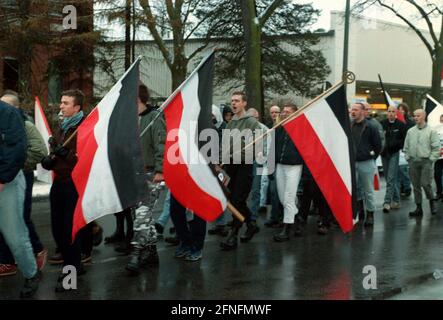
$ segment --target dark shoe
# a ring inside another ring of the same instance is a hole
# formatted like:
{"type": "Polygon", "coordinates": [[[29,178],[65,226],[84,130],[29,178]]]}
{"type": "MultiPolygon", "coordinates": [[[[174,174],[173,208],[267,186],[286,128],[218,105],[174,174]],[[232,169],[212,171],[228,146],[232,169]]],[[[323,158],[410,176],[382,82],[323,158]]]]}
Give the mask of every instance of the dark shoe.
{"type": "Polygon", "coordinates": [[[224,225],[218,225],[213,228],[209,230],[208,229],[208,234],[211,235],[219,235],[223,237],[225,237],[227,236],[229,232],[226,229],[224,225]]]}
{"type": "Polygon", "coordinates": [[[299,218],[297,217],[295,217],[294,224],[294,236],[298,237],[302,236],[303,232],[301,222],[299,218]]]}
{"type": "Polygon", "coordinates": [[[390,204],[388,203],[384,203],[383,206],[383,212],[385,213],[389,213],[391,208],[390,204]]]}
{"type": "Polygon", "coordinates": [[[367,211],[366,218],[365,223],[364,221],[364,226],[368,227],[372,227],[374,223],[374,213],[370,211],[367,211]]]}
{"type": "Polygon", "coordinates": [[[194,262],[198,261],[202,259],[202,250],[192,249],[189,254],[185,257],[185,260],[188,261],[194,262]]]}
{"type": "Polygon", "coordinates": [[[292,224],[287,224],[285,223],[281,232],[273,236],[274,241],[278,242],[282,242],[287,241],[290,239],[290,231],[292,224]]]}
{"type": "Polygon", "coordinates": [[[236,249],[238,244],[238,233],[240,228],[235,226],[233,226],[230,231],[227,239],[226,240],[226,241],[220,243],[221,248],[226,251],[236,249]]]}
{"type": "Polygon", "coordinates": [[[56,251],[54,255],[53,255],[48,259],[48,263],[54,265],[62,264],[64,261],[64,260],[60,252],[56,251]]]}
{"type": "Polygon", "coordinates": [[[423,212],[421,204],[419,206],[418,204],[415,210],[409,213],[409,217],[419,217],[423,216],[423,212]]]}
{"type": "Polygon", "coordinates": [[[40,280],[41,280],[41,272],[38,270],[35,276],[29,279],[25,279],[24,287],[23,288],[20,293],[20,298],[31,298],[35,293],[38,289],[40,280]]]}
{"type": "Polygon", "coordinates": [[[256,221],[250,221],[247,225],[247,229],[245,233],[241,236],[240,237],[240,241],[243,243],[249,242],[253,237],[256,233],[258,233],[260,229],[259,228],[256,223],[256,221]]]}
{"type": "Polygon", "coordinates": [[[165,242],[173,246],[176,246],[180,244],[180,241],[177,236],[173,237],[167,237],[165,238],[165,242]]]}
{"type": "Polygon", "coordinates": [[[177,258],[183,258],[187,256],[191,251],[191,247],[187,245],[181,244],[180,245],[176,250],[174,254],[174,257],[177,258]]]}
{"type": "Polygon", "coordinates": [[[138,274],[140,266],[140,258],[141,250],[138,246],[134,246],[134,247],[131,253],[130,258],[125,268],[128,271],[132,274],[138,274]]]}
{"type": "Polygon", "coordinates": [[[159,264],[159,258],[156,245],[151,245],[141,253],[140,264],[143,267],[154,266],[158,266],[159,264]]]}
{"type": "Polygon", "coordinates": [[[436,215],[437,214],[436,201],[438,200],[433,200],[435,199],[429,201],[431,213],[432,215],[436,215]]]}
{"type": "Polygon", "coordinates": [[[104,240],[105,244],[109,244],[119,242],[121,242],[125,240],[125,236],[124,233],[117,233],[117,232],[112,235],[108,237],[104,237],[106,238],[104,240]]]}
{"type": "Polygon", "coordinates": [[[155,228],[157,232],[157,234],[163,234],[164,230],[164,228],[161,224],[157,223],[155,223],[155,228]]]}
{"type": "Polygon", "coordinates": [[[99,224],[95,223],[94,222],[93,229],[93,246],[97,247],[98,246],[102,243],[103,239],[103,229],[99,224]]]}
{"type": "Polygon", "coordinates": [[[122,245],[116,247],[114,250],[122,255],[128,255],[130,254],[132,249],[132,245],[127,241],[123,242],[125,243],[120,244],[122,245]]]}

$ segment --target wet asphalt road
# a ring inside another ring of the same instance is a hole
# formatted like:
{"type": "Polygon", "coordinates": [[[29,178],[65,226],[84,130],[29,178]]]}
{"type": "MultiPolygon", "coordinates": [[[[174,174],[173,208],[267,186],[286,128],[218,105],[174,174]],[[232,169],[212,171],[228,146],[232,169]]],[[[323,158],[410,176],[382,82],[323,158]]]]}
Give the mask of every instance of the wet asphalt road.
{"type": "MultiPolygon", "coordinates": [[[[423,219],[409,219],[408,212],[415,208],[412,197],[403,201],[401,208],[385,215],[381,210],[383,192],[378,192],[374,227],[369,229],[359,225],[347,236],[334,226],[326,236],[316,235],[316,217],[311,215],[302,237],[292,237],[289,242],[275,243],[271,236],[279,230],[264,227],[265,216],[259,219],[260,231],[249,244],[240,244],[236,251],[226,252],[220,250],[219,243],[222,237],[207,234],[203,259],[199,262],[188,262],[173,258],[175,248],[160,241],[159,246],[160,266],[142,270],[140,276],[129,276],[124,268],[128,258],[115,252],[114,246],[101,244],[93,250],[93,263],[86,265],[87,274],[80,278],[78,283],[79,289],[73,292],[55,293],[54,288],[60,270],[58,266],[46,265],[40,287],[35,299],[187,299],[377,299],[395,298],[397,294],[418,286],[425,286],[429,281],[434,270],[443,268],[443,203],[439,203],[439,213],[431,217],[427,202],[424,206],[425,213],[423,219]],[[365,275],[362,270],[368,265],[375,266],[377,289],[365,289],[363,285],[365,275]]],[[[34,201],[33,218],[42,241],[52,254],[54,245],[50,229],[49,204],[47,200],[34,201]]],[[[14,276],[0,278],[0,299],[17,299],[23,280],[21,273],[14,276]]],[[[114,231],[114,216],[108,216],[99,220],[105,231],[105,237],[114,231]]],[[[415,299],[427,299],[425,295],[417,293],[415,299]]]]}

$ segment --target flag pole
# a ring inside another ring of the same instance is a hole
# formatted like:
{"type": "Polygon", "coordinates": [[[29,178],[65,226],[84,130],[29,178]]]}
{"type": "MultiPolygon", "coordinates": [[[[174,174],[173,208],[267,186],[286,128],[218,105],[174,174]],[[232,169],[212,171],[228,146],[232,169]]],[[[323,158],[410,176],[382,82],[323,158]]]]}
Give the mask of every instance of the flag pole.
{"type": "Polygon", "coordinates": [[[378,74],[378,76],[380,83],[382,89],[385,102],[385,103],[388,109],[390,106],[390,104],[386,95],[386,91],[384,87],[384,85],[381,78],[380,74],[378,74]]]}
{"type": "MultiPolygon", "coordinates": [[[[63,147],[66,147],[71,140],[75,137],[79,129],[78,127],[68,138],[63,144],[63,147]]],[[[139,55],[135,61],[133,63],[128,70],[126,70],[124,74],[120,79],[124,78],[129,72],[135,64],[136,63],[144,57],[141,55],[139,55]]],[[[89,117],[89,116],[92,112],[90,114],[85,118],[89,117]]]]}
{"type": "Polygon", "coordinates": [[[343,74],[342,80],[321,94],[310,101],[302,107],[296,111],[287,118],[281,121],[268,130],[263,134],[247,145],[241,150],[236,152],[237,153],[247,149],[261,139],[262,139],[273,131],[277,128],[283,125],[292,120],[301,114],[304,110],[324,97],[334,91],[339,87],[345,83],[350,84],[355,81],[355,74],[349,71],[343,74]]]}
{"type": "Polygon", "coordinates": [[[244,222],[245,219],[243,215],[229,202],[228,201],[227,206],[228,208],[234,217],[236,217],[240,222],[244,222]]]}
{"type": "Polygon", "coordinates": [[[157,115],[152,120],[144,129],[140,134],[139,137],[141,138],[146,132],[160,116],[163,111],[170,103],[182,89],[187,83],[189,79],[191,79],[198,71],[205,62],[215,53],[216,49],[217,48],[213,48],[209,54],[205,57],[202,60],[199,64],[187,78],[181,83],[167,99],[157,110],[159,111],[157,115]]]}

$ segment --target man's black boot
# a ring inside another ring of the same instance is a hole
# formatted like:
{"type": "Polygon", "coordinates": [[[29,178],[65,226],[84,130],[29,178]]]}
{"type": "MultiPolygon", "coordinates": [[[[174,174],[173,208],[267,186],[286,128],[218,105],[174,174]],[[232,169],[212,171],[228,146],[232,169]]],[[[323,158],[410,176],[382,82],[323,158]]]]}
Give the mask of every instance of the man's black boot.
{"type": "Polygon", "coordinates": [[[370,211],[367,211],[366,215],[366,219],[364,223],[364,226],[368,227],[372,227],[374,224],[374,212],[370,211]]]}
{"type": "Polygon", "coordinates": [[[253,237],[255,234],[259,232],[259,228],[256,223],[256,221],[251,221],[247,223],[247,228],[246,232],[242,235],[240,237],[240,241],[243,243],[249,242],[253,237]]]}
{"type": "Polygon", "coordinates": [[[137,244],[136,246],[134,246],[132,251],[130,257],[129,261],[126,266],[126,270],[130,271],[131,273],[136,274],[139,272],[140,265],[140,261],[141,249],[137,244]]]}
{"type": "Polygon", "coordinates": [[[419,217],[423,216],[422,204],[421,206],[421,204],[417,204],[417,206],[415,210],[409,213],[409,216],[412,217],[419,217]]]}
{"type": "Polygon", "coordinates": [[[288,241],[290,238],[290,232],[292,225],[293,224],[290,224],[284,223],[282,231],[279,233],[274,235],[273,239],[277,242],[281,242],[288,241]]]}
{"type": "Polygon", "coordinates": [[[432,198],[429,202],[431,213],[432,215],[436,215],[437,213],[437,209],[436,204],[437,200],[433,199],[432,198]]]}
{"type": "Polygon", "coordinates": [[[237,248],[238,242],[238,233],[241,226],[237,226],[233,225],[226,240],[226,241],[221,242],[220,245],[223,250],[232,250],[237,248]]]}
{"type": "Polygon", "coordinates": [[[141,256],[140,264],[142,267],[155,266],[159,265],[159,258],[156,245],[149,245],[146,249],[142,251],[141,256]]]}
{"type": "Polygon", "coordinates": [[[124,226],[124,218],[123,214],[119,213],[117,214],[116,215],[116,229],[114,233],[110,236],[105,238],[104,240],[105,244],[113,243],[122,241],[125,239],[124,226]]]}

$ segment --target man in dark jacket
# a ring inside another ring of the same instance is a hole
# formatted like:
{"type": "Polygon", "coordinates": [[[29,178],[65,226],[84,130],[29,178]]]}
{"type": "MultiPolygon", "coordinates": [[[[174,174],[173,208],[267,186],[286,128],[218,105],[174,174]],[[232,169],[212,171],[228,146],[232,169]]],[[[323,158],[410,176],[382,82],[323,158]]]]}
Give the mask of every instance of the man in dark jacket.
{"type": "Polygon", "coordinates": [[[365,118],[365,106],[361,103],[357,103],[351,106],[351,117],[353,120],[351,126],[354,145],[356,174],[359,193],[357,197],[362,214],[366,211],[366,219],[364,223],[365,226],[373,226],[374,220],[375,203],[374,202],[374,178],[376,167],[375,160],[381,152],[381,147],[382,147],[380,134],[376,128],[368,123],[368,122],[365,118]]]}
{"type": "MultiPolygon", "coordinates": [[[[54,131],[54,135],[50,141],[50,154],[42,160],[42,164],[43,168],[54,171],[55,177],[50,192],[51,222],[53,236],[63,259],[63,266],[71,265],[75,267],[77,271],[77,275],[81,275],[84,271],[81,262],[81,246],[89,245],[92,251],[92,224],[86,226],[78,233],[74,242],[71,241],[73,222],[73,216],[78,197],[78,194],[71,176],[73,170],[78,161],[76,149],[76,144],[77,140],[76,135],[64,146],[65,142],[71,137],[84,119],[84,115],[82,110],[83,106],[84,94],[79,90],[69,90],[62,93],[60,108],[63,118],[59,128],[54,131]]],[[[63,280],[66,275],[61,272],[55,290],[62,293],[65,289],[63,286],[63,280]]]]}
{"type": "Polygon", "coordinates": [[[399,208],[400,194],[397,182],[398,178],[399,152],[403,146],[406,133],[406,128],[404,123],[400,122],[397,118],[397,108],[393,106],[389,106],[387,114],[387,119],[381,122],[385,137],[385,145],[381,154],[384,174],[387,183],[383,207],[383,212],[388,213],[391,208],[395,209],[399,208]]]}
{"type": "Polygon", "coordinates": [[[21,292],[21,297],[26,298],[33,296],[37,289],[40,279],[40,272],[38,271],[27,229],[23,217],[23,208],[25,192],[25,181],[22,170],[26,157],[27,144],[23,118],[15,108],[1,101],[0,102],[0,231],[9,247],[19,268],[23,273],[25,280],[24,287],[21,292]]]}

